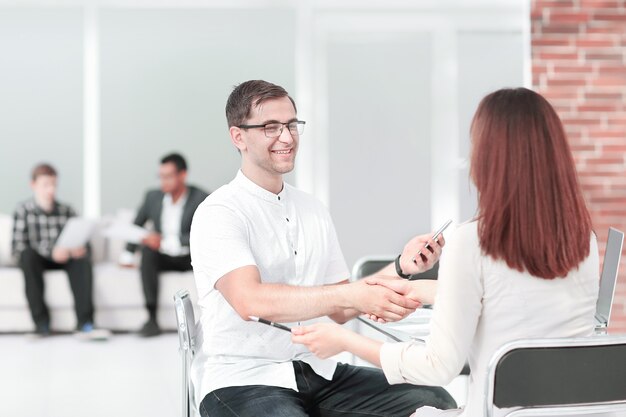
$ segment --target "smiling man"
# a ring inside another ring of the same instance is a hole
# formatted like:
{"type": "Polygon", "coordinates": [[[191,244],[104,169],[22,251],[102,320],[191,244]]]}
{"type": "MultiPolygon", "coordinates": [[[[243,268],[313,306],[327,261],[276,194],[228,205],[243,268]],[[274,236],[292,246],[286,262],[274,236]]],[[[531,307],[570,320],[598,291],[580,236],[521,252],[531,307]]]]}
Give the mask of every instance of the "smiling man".
{"type": "MultiPolygon", "coordinates": [[[[225,107],[231,141],[241,155],[241,169],[233,181],[214,192],[197,208],[191,228],[191,257],[199,297],[200,319],[200,348],[194,360],[192,373],[202,416],[276,417],[281,416],[406,416],[423,405],[445,408],[455,407],[454,401],[443,388],[402,385],[389,386],[381,370],[347,365],[317,358],[302,345],[292,344],[290,332],[249,320],[258,317],[276,322],[294,323],[326,316],[341,324],[363,313],[370,313],[387,320],[399,320],[419,306],[417,302],[383,287],[361,281],[348,283],[349,273],[328,211],[317,199],[283,182],[283,175],[293,170],[299,142],[306,122],[298,119],[295,102],[282,87],[260,80],[243,82],[233,90],[225,107]]],[[[442,248],[425,234],[414,238],[406,245],[400,257],[401,272],[413,274],[429,269],[439,257],[442,248]],[[416,255],[428,241],[434,248],[423,259],[416,255]]],[[[388,275],[396,275],[394,265],[384,269],[388,275]]]]}

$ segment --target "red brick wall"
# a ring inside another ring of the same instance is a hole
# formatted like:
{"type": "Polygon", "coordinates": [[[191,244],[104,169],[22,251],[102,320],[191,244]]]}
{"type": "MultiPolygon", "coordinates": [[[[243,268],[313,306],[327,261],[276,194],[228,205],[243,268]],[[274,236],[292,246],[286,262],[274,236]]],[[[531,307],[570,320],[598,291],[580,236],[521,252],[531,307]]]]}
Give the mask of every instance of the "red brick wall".
{"type": "MultiPolygon", "coordinates": [[[[603,257],[609,225],[626,232],[626,0],[532,0],[531,18],[532,26],[532,61],[533,87],[553,104],[563,120],[573,151],[581,181],[599,240],[600,251],[603,257]]],[[[610,333],[626,333],[626,261],[622,258],[610,329],[610,333]]]]}

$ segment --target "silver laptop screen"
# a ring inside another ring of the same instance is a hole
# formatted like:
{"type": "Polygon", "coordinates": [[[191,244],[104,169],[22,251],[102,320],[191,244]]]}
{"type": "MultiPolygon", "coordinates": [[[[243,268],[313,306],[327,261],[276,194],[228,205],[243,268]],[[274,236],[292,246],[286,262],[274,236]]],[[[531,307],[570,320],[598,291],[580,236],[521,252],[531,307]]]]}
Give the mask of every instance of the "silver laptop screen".
{"type": "Polygon", "coordinates": [[[596,318],[607,324],[610,317],[611,310],[617,278],[622,249],[624,234],[614,228],[610,228],[609,231],[606,249],[601,277],[600,281],[599,292],[596,309],[596,318]]]}

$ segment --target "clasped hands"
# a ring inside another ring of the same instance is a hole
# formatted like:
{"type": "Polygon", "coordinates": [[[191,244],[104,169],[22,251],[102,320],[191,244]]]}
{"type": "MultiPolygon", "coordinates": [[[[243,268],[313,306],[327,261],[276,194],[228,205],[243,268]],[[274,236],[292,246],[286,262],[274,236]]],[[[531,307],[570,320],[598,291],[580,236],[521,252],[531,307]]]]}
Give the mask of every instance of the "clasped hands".
{"type": "MultiPolygon", "coordinates": [[[[378,322],[395,321],[401,320],[423,304],[432,304],[437,284],[431,281],[409,281],[398,277],[394,272],[393,276],[388,272],[396,269],[389,267],[379,273],[352,284],[360,286],[363,293],[356,293],[356,309],[371,319],[378,322]]],[[[414,237],[405,246],[400,257],[400,266],[404,274],[413,275],[429,270],[439,260],[445,241],[442,234],[436,241],[431,239],[431,233],[414,237]]]]}
{"type": "MultiPolygon", "coordinates": [[[[379,273],[350,284],[353,292],[354,307],[369,319],[382,323],[389,321],[397,321],[402,319],[413,312],[424,304],[432,304],[436,290],[437,285],[436,281],[430,280],[409,281],[389,273],[389,266],[379,273]]],[[[335,323],[318,323],[311,325],[292,328],[292,342],[303,344],[318,357],[325,358],[332,356],[345,350],[345,345],[351,337],[356,336],[351,331],[335,323]]],[[[445,242],[442,235],[436,242],[431,239],[432,234],[418,236],[410,240],[404,247],[400,260],[400,265],[404,274],[417,274],[430,269],[438,260],[445,242]]]]}
{"type": "Polygon", "coordinates": [[[59,264],[63,264],[67,263],[71,259],[78,259],[86,256],[87,252],[86,247],[81,247],[68,249],[66,248],[55,247],[52,252],[52,257],[53,261],[59,264]]]}

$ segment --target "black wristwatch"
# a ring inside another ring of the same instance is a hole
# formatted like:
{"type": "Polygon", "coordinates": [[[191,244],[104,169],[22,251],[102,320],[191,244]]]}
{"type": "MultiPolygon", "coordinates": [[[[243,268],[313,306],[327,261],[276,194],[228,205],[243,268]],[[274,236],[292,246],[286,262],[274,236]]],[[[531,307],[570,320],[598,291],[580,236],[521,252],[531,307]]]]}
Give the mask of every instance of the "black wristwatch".
{"type": "Polygon", "coordinates": [[[399,256],[395,259],[395,265],[396,273],[401,277],[405,279],[408,279],[412,276],[409,274],[404,274],[401,268],[400,263],[400,259],[401,255],[397,255],[399,256]]]}

